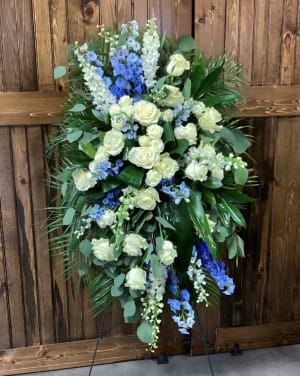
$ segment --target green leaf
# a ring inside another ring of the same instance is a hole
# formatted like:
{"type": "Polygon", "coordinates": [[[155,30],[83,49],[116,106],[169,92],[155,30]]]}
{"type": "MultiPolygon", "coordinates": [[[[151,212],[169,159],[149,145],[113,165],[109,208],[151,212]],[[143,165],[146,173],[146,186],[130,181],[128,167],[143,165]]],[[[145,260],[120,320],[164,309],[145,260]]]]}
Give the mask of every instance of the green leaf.
{"type": "Polygon", "coordinates": [[[238,169],[234,169],[233,171],[235,183],[239,185],[245,185],[248,179],[248,177],[249,173],[247,168],[236,168],[238,169]]]}
{"type": "Polygon", "coordinates": [[[119,287],[121,286],[116,286],[115,283],[111,288],[111,295],[114,297],[118,297],[122,296],[124,291],[123,288],[119,287]]]}
{"type": "Polygon", "coordinates": [[[153,339],[153,326],[149,321],[143,320],[137,329],[137,335],[140,340],[141,341],[145,343],[151,343],[153,339]]]}
{"type": "Polygon", "coordinates": [[[195,95],[195,99],[197,99],[209,88],[214,84],[215,84],[219,77],[223,71],[224,67],[224,63],[220,66],[219,66],[213,70],[204,78],[200,84],[198,89],[195,95]]]}
{"type": "Polygon", "coordinates": [[[92,112],[93,116],[101,122],[106,123],[108,122],[108,119],[107,114],[106,114],[103,112],[97,111],[99,110],[92,109],[92,112]]]}
{"type": "Polygon", "coordinates": [[[82,263],[78,268],[77,270],[80,277],[82,277],[87,274],[89,269],[88,270],[88,266],[84,263],[82,263]]]}
{"type": "Polygon", "coordinates": [[[244,247],[244,243],[243,239],[239,236],[237,234],[237,255],[241,257],[245,257],[244,247]]]}
{"type": "Polygon", "coordinates": [[[54,78],[55,80],[66,75],[66,67],[64,66],[58,66],[54,68],[54,78]]]}
{"type": "Polygon", "coordinates": [[[202,197],[204,202],[208,203],[213,206],[217,205],[216,204],[216,199],[214,194],[211,190],[205,189],[203,189],[202,192],[202,197]]]}
{"type": "Polygon", "coordinates": [[[171,149],[169,152],[170,154],[174,154],[183,155],[186,150],[187,150],[189,146],[189,142],[186,140],[181,139],[183,140],[178,140],[177,139],[175,148],[171,149]]]}
{"type": "Polygon", "coordinates": [[[61,187],[61,193],[63,197],[64,197],[67,191],[68,187],[68,183],[66,182],[64,182],[61,187]]]}
{"type": "Polygon", "coordinates": [[[234,93],[230,92],[232,93],[228,93],[221,95],[216,95],[207,97],[202,100],[205,105],[209,107],[215,106],[219,104],[231,104],[243,99],[243,96],[239,93],[234,93]]]}
{"type": "Polygon", "coordinates": [[[228,238],[226,244],[227,244],[228,252],[228,258],[231,259],[232,259],[237,256],[237,242],[236,235],[232,235],[232,236],[228,238]]]}
{"type": "Polygon", "coordinates": [[[67,134],[66,138],[69,143],[72,143],[79,139],[82,135],[82,130],[77,130],[71,133],[67,134]]]}
{"type": "Polygon", "coordinates": [[[162,276],[163,272],[163,268],[157,256],[158,255],[153,254],[150,256],[150,260],[153,271],[153,274],[155,278],[160,278],[162,276]]]}
{"type": "Polygon", "coordinates": [[[222,187],[223,186],[222,182],[218,179],[214,178],[216,177],[209,176],[206,181],[202,182],[202,185],[207,188],[212,189],[218,189],[222,187]]]}
{"type": "Polygon", "coordinates": [[[241,130],[237,129],[231,129],[231,131],[234,137],[234,142],[233,147],[235,152],[238,154],[244,153],[251,145],[251,143],[248,138],[241,130]]]}
{"type": "Polygon", "coordinates": [[[81,241],[79,245],[79,249],[82,254],[86,257],[89,257],[92,252],[92,246],[91,242],[87,239],[86,239],[82,241],[81,241]]]}
{"type": "Polygon", "coordinates": [[[180,38],[178,44],[180,50],[183,51],[187,52],[195,49],[196,47],[196,43],[194,39],[190,36],[189,35],[185,35],[181,37],[180,38]]]}
{"type": "Polygon", "coordinates": [[[92,159],[94,159],[96,153],[96,149],[94,147],[90,142],[86,143],[80,143],[79,147],[86,155],[92,159]]]}
{"type": "Polygon", "coordinates": [[[235,223],[242,227],[246,228],[247,226],[245,219],[240,210],[233,204],[228,202],[223,198],[222,197],[221,202],[232,218],[235,223]]]}
{"type": "Polygon", "coordinates": [[[212,235],[212,233],[209,226],[208,221],[203,208],[202,203],[201,193],[195,191],[191,189],[190,196],[190,201],[187,205],[188,211],[191,219],[195,227],[200,233],[206,243],[212,254],[215,259],[217,255],[217,247],[212,235]]]}
{"type": "Polygon", "coordinates": [[[124,305],[124,317],[130,317],[134,315],[136,311],[136,306],[135,301],[131,298],[132,299],[128,299],[124,305]]]}
{"type": "Polygon", "coordinates": [[[110,179],[104,180],[101,183],[102,188],[102,192],[105,193],[110,191],[116,188],[120,185],[120,183],[117,179],[111,178],[110,179]]]}
{"type": "Polygon", "coordinates": [[[160,37],[160,48],[161,50],[164,45],[166,41],[167,35],[166,37],[166,32],[163,32],[160,37]]]}
{"type": "Polygon", "coordinates": [[[190,98],[191,94],[191,82],[190,78],[188,78],[185,83],[183,90],[183,95],[186,100],[188,100],[190,98]]]}
{"type": "Polygon", "coordinates": [[[163,140],[165,144],[169,142],[171,142],[175,141],[175,139],[172,124],[171,122],[164,122],[163,127],[164,131],[163,132],[163,140]]]}
{"type": "Polygon", "coordinates": [[[72,208],[68,208],[64,216],[63,221],[63,225],[68,225],[72,224],[73,218],[75,214],[75,210],[72,208]]]}
{"type": "Polygon", "coordinates": [[[162,77],[157,81],[155,85],[154,90],[158,90],[159,91],[163,86],[167,78],[167,76],[164,76],[162,77]]]}
{"type": "Polygon", "coordinates": [[[165,228],[170,229],[176,231],[176,229],[164,218],[160,216],[155,217],[155,219],[165,228]]]}
{"type": "Polygon", "coordinates": [[[86,108],[86,106],[82,104],[78,103],[76,104],[70,109],[68,110],[71,112],[81,112],[85,110],[86,108]]]}
{"type": "Polygon", "coordinates": [[[155,244],[156,248],[158,251],[162,250],[163,245],[164,241],[163,237],[159,236],[160,237],[156,237],[155,240],[155,244]]]}
{"type": "Polygon", "coordinates": [[[216,241],[223,244],[226,239],[230,234],[230,232],[228,228],[223,226],[218,226],[220,225],[216,226],[214,230],[214,234],[213,234],[216,241]]]}
{"type": "Polygon", "coordinates": [[[253,202],[253,199],[247,195],[239,191],[233,190],[223,190],[222,193],[222,195],[226,200],[227,201],[239,204],[245,204],[253,202]]]}
{"type": "Polygon", "coordinates": [[[125,279],[125,274],[122,273],[115,277],[114,281],[114,285],[117,287],[120,287],[123,283],[125,279]]]}
{"type": "Polygon", "coordinates": [[[117,177],[118,180],[127,185],[130,185],[136,188],[140,188],[142,184],[144,176],[144,170],[135,166],[131,165],[129,165],[129,166],[122,170],[122,171],[117,177]]]}
{"type": "Polygon", "coordinates": [[[202,61],[198,61],[200,62],[196,62],[192,63],[192,68],[191,66],[192,71],[191,76],[191,93],[194,98],[195,96],[195,95],[199,89],[202,81],[205,76],[205,69],[204,69],[202,61]]]}

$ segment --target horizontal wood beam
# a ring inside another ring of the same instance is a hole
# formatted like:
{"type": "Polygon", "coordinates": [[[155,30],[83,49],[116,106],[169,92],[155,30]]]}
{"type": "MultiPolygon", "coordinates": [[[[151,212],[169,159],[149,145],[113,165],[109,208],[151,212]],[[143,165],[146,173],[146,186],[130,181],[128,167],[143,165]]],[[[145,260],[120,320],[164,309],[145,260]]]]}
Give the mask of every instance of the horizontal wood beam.
{"type": "MultiPolygon", "coordinates": [[[[63,115],[62,105],[66,100],[66,93],[58,92],[0,92],[0,126],[19,125],[33,125],[54,124],[58,122],[63,115]]],[[[300,116],[300,85],[293,85],[289,86],[251,86],[240,89],[247,99],[242,105],[242,112],[236,116],[246,118],[259,117],[282,116],[300,116]]]]}
{"type": "Polygon", "coordinates": [[[300,320],[291,320],[293,321],[280,322],[251,326],[220,328],[216,329],[216,342],[215,347],[216,351],[229,351],[233,349],[234,344],[238,343],[241,349],[251,349],[268,347],[285,345],[300,344],[300,320]]]}

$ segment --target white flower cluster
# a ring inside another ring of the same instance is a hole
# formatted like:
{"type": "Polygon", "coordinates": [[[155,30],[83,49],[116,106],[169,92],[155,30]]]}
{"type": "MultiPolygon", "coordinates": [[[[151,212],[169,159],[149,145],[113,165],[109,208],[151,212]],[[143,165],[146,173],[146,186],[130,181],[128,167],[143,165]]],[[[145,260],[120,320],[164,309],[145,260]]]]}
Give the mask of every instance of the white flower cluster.
{"type": "Polygon", "coordinates": [[[197,298],[196,302],[198,303],[205,302],[207,307],[208,306],[208,302],[207,298],[209,295],[206,290],[205,287],[206,285],[205,274],[202,269],[202,264],[201,259],[198,259],[194,256],[192,256],[190,262],[187,272],[187,274],[191,282],[193,283],[194,289],[197,295],[197,298]]]}
{"type": "Polygon", "coordinates": [[[86,59],[87,46],[85,43],[84,45],[75,49],[75,53],[80,64],[85,82],[93,98],[93,104],[95,105],[96,109],[107,113],[109,109],[112,104],[116,103],[116,99],[104,82],[100,75],[96,72],[97,68],[89,63],[88,63],[86,59]]]}
{"type": "Polygon", "coordinates": [[[148,89],[153,87],[156,82],[155,78],[156,76],[156,72],[158,68],[159,50],[160,45],[158,33],[157,34],[155,19],[152,19],[147,22],[147,29],[143,36],[143,44],[142,53],[141,57],[144,74],[144,83],[148,89]]]}
{"type": "Polygon", "coordinates": [[[211,144],[204,144],[202,141],[199,146],[190,148],[189,152],[186,158],[187,163],[187,167],[185,169],[185,173],[188,178],[195,181],[206,181],[210,171],[213,177],[221,181],[224,176],[224,169],[229,170],[231,168],[229,164],[228,165],[225,158],[222,153],[217,153],[213,145],[211,144]]]}
{"type": "Polygon", "coordinates": [[[152,337],[152,342],[148,345],[150,345],[150,350],[153,351],[158,348],[157,343],[159,336],[161,319],[159,317],[163,311],[164,304],[163,300],[165,292],[165,288],[167,277],[167,272],[164,267],[162,275],[159,279],[154,277],[152,269],[150,269],[149,276],[150,287],[146,291],[146,295],[143,297],[141,299],[143,307],[143,312],[141,313],[141,317],[146,320],[150,322],[153,326],[152,337]]]}

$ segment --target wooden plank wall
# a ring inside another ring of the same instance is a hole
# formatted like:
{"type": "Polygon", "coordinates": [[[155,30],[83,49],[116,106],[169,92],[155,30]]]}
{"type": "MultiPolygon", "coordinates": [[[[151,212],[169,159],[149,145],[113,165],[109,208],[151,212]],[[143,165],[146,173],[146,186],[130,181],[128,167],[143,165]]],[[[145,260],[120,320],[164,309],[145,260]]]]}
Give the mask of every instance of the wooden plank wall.
{"type": "MultiPolygon", "coordinates": [[[[34,126],[27,124],[23,126],[0,126],[0,133],[0,329],[0,348],[14,348],[59,342],[96,338],[98,322],[90,318],[85,291],[78,293],[75,286],[76,280],[65,283],[62,274],[62,261],[58,257],[50,258],[48,250],[48,240],[44,233],[42,226],[46,220],[46,212],[39,209],[46,207],[49,193],[45,188],[45,171],[47,167],[43,157],[43,146],[52,130],[46,126],[38,126],[36,121],[34,126]]],[[[63,80],[54,83],[52,74],[54,66],[66,64],[66,44],[76,41],[82,42],[91,38],[97,31],[97,25],[103,23],[108,26],[115,27],[133,18],[143,23],[152,16],[157,15],[159,28],[165,30],[174,37],[192,32],[192,1],[133,0],[99,0],[90,1],[76,0],[24,0],[12,1],[0,0],[0,91],[62,91],[66,88],[63,80]]],[[[114,307],[106,324],[106,331],[113,327],[108,334],[122,336],[134,333],[134,327],[123,325],[119,307],[114,307]]],[[[167,335],[166,346],[173,341],[167,335]]],[[[173,351],[181,351],[181,343],[177,349],[173,345],[173,351]]]]}
{"type": "MultiPolygon", "coordinates": [[[[300,119],[299,115],[294,117],[287,116],[281,117],[259,118],[244,124],[252,127],[249,131],[253,136],[255,141],[251,151],[256,163],[251,163],[256,170],[259,178],[259,187],[250,191],[257,200],[251,206],[248,212],[249,228],[244,234],[246,241],[246,257],[239,270],[234,273],[237,284],[236,294],[230,299],[226,298],[221,301],[221,317],[216,319],[216,327],[228,327],[227,332],[217,331],[217,342],[221,343],[224,335],[230,333],[231,345],[238,340],[230,327],[241,325],[248,326],[247,335],[252,331],[259,338],[259,327],[255,328],[256,324],[279,323],[294,320],[294,330],[299,334],[300,303],[300,266],[299,237],[300,219],[299,215],[300,205],[299,197],[300,183],[300,119]]],[[[194,17],[195,27],[195,36],[198,46],[208,53],[214,55],[226,50],[231,52],[247,68],[246,77],[250,85],[262,86],[275,85],[281,85],[282,91],[289,93],[300,82],[300,2],[295,0],[246,0],[196,0],[194,17]]],[[[276,102],[282,102],[284,112],[284,101],[279,95],[276,102]]],[[[283,334],[281,343],[286,343],[283,334]]]]}
{"type": "MultiPolygon", "coordinates": [[[[177,37],[182,34],[194,34],[199,47],[209,54],[216,55],[225,49],[232,52],[247,69],[247,77],[252,87],[249,91],[252,97],[245,116],[265,115],[269,117],[246,121],[256,141],[252,149],[260,185],[251,191],[258,199],[248,212],[250,226],[245,234],[247,257],[238,272],[234,272],[237,285],[236,295],[221,301],[220,307],[200,314],[211,350],[229,348],[237,336],[244,336],[244,344],[254,347],[264,344],[296,343],[300,335],[292,335],[293,327],[287,320],[299,325],[300,314],[299,283],[299,201],[298,197],[300,178],[298,173],[300,164],[299,144],[300,140],[299,94],[300,74],[300,3],[296,0],[48,0],[0,0],[0,92],[30,92],[20,102],[27,124],[15,108],[4,109],[13,94],[0,94],[0,119],[9,119],[15,111],[17,119],[11,124],[4,120],[0,125],[0,349],[12,349],[0,353],[0,375],[76,366],[89,363],[100,322],[90,318],[84,290],[77,294],[74,280],[65,284],[62,274],[62,261],[58,258],[49,258],[48,241],[41,228],[46,219],[45,212],[38,209],[45,207],[51,193],[46,190],[44,183],[47,164],[43,157],[43,146],[54,129],[45,125],[48,117],[57,116],[61,96],[52,94],[53,113],[39,112],[32,108],[32,97],[37,102],[50,91],[64,92],[66,88],[64,80],[53,81],[52,67],[66,63],[65,51],[68,43],[90,39],[100,23],[114,27],[134,18],[141,22],[154,15],[158,20],[159,29],[167,31],[169,36],[177,37]],[[254,327],[262,334],[255,339],[249,340],[254,327]],[[238,325],[246,326],[244,331],[229,328],[238,325]],[[69,346],[55,343],[73,341],[69,346]],[[269,340],[275,332],[276,340],[269,340]],[[43,117],[43,122],[38,123],[38,117],[43,117]]],[[[123,325],[119,309],[115,306],[109,315],[105,328],[108,338],[99,362],[109,362],[145,356],[144,350],[133,337],[127,337],[128,348],[124,343],[124,337],[134,333],[134,327],[123,325]]],[[[174,325],[166,319],[162,346],[169,354],[185,351],[185,343],[177,335],[174,325]]],[[[192,353],[201,351],[197,327],[193,334],[192,353]]]]}

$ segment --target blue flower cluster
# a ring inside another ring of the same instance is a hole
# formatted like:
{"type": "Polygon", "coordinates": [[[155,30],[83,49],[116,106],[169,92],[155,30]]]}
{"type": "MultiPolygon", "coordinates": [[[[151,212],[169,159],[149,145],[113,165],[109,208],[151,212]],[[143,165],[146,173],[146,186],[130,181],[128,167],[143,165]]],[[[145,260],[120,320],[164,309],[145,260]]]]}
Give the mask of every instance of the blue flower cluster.
{"type": "Polygon", "coordinates": [[[188,119],[191,113],[190,103],[187,101],[184,102],[184,103],[178,106],[173,110],[173,114],[174,118],[176,118],[175,122],[175,126],[181,126],[184,121],[185,123],[188,119]]]}
{"type": "Polygon", "coordinates": [[[115,56],[111,58],[111,64],[113,68],[113,73],[116,78],[114,84],[110,86],[110,90],[114,96],[118,99],[125,95],[131,96],[135,101],[139,99],[140,95],[145,91],[145,87],[142,81],[142,77],[143,71],[141,62],[141,58],[134,52],[129,52],[128,48],[124,48],[119,50],[115,56]]]}
{"type": "Polygon", "coordinates": [[[95,178],[98,180],[104,180],[108,178],[110,176],[118,175],[119,174],[122,167],[123,167],[124,163],[122,160],[118,159],[115,164],[115,166],[114,167],[110,161],[108,161],[108,160],[95,165],[93,169],[93,173],[95,174],[95,178]]]}
{"type": "Polygon", "coordinates": [[[174,322],[178,325],[179,331],[183,334],[189,334],[188,329],[192,328],[195,322],[195,313],[190,303],[190,294],[187,289],[180,290],[179,285],[179,280],[177,276],[169,269],[168,271],[169,289],[174,298],[169,298],[167,302],[173,314],[172,318],[174,322]]]}
{"type": "Polygon", "coordinates": [[[232,278],[227,275],[225,271],[225,264],[222,262],[217,262],[213,257],[209,249],[204,241],[200,241],[202,242],[197,246],[195,246],[193,251],[195,255],[201,259],[203,265],[215,281],[220,289],[225,291],[221,291],[226,295],[230,295],[234,293],[235,285],[232,278]]]}
{"type": "Polygon", "coordinates": [[[127,123],[123,126],[122,131],[126,139],[131,140],[136,140],[138,139],[138,135],[137,132],[139,128],[138,124],[133,124],[127,123]]]}
{"type": "Polygon", "coordinates": [[[96,221],[100,220],[107,210],[108,209],[112,210],[116,208],[120,201],[120,196],[122,191],[119,189],[115,189],[106,194],[102,201],[103,205],[103,206],[98,205],[100,204],[95,204],[92,208],[90,215],[89,213],[89,217],[92,221],[96,221]]]}
{"type": "Polygon", "coordinates": [[[160,183],[158,187],[159,190],[169,196],[176,205],[179,205],[182,199],[186,200],[185,201],[189,200],[190,194],[190,189],[189,189],[184,181],[181,182],[179,186],[174,184],[174,179],[163,179],[160,183]]]}
{"type": "Polygon", "coordinates": [[[107,76],[104,76],[103,63],[101,60],[99,60],[95,52],[91,50],[92,51],[88,51],[86,55],[86,61],[91,64],[92,64],[97,67],[96,69],[96,73],[100,76],[107,87],[110,88],[110,87],[112,83],[111,79],[107,76]]]}

